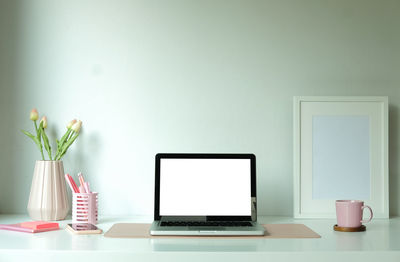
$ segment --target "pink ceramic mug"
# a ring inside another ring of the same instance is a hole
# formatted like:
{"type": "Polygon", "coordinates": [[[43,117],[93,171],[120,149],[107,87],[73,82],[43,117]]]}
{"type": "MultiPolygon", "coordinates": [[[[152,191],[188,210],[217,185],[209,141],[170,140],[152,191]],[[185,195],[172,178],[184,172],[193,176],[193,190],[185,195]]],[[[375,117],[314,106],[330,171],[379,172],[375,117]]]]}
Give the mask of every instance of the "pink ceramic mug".
{"type": "Polygon", "coordinates": [[[365,205],[363,201],[355,200],[337,200],[336,203],[337,225],[340,227],[354,227],[352,228],[360,227],[362,223],[366,223],[370,222],[373,217],[373,213],[371,208],[369,206],[365,205]],[[370,218],[367,220],[362,220],[364,207],[365,208],[369,209],[370,213],[370,218]]]}

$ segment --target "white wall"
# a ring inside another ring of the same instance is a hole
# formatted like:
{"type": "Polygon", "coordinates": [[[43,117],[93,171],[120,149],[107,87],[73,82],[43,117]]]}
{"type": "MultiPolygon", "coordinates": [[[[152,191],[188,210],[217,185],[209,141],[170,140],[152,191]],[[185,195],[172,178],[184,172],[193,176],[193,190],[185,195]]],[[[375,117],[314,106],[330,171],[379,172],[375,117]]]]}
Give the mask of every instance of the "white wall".
{"type": "Polygon", "coordinates": [[[400,1],[378,1],[346,0],[332,1],[311,0],[291,1],[187,1],[183,0],[153,1],[62,1],[36,0],[17,2],[9,19],[15,27],[12,50],[14,64],[12,85],[1,82],[1,97],[8,103],[11,116],[1,127],[10,125],[11,132],[2,131],[1,162],[0,213],[25,212],[34,164],[40,156],[34,144],[18,132],[20,128],[32,129],[28,112],[34,107],[48,116],[51,137],[61,136],[66,122],[75,117],[82,119],[84,123],[82,134],[64,159],[65,171],[75,174],[81,170],[100,194],[101,213],[111,215],[133,214],[150,215],[153,211],[154,155],[158,152],[254,152],[257,158],[259,213],[263,215],[292,215],[292,96],[297,95],[388,95],[390,102],[390,188],[391,214],[400,215],[399,145],[400,67],[400,1]]]}
{"type": "MultiPolygon", "coordinates": [[[[12,102],[14,92],[13,73],[14,55],[13,41],[15,30],[14,16],[15,7],[15,3],[11,1],[0,1],[0,200],[0,213],[7,212],[13,210],[22,212],[22,207],[20,201],[16,200],[22,198],[19,192],[14,194],[13,190],[18,188],[17,183],[18,179],[15,175],[13,154],[15,143],[14,136],[17,131],[15,129],[17,125],[14,117],[16,110],[12,102]]],[[[23,197],[27,198],[24,193],[23,197]]]]}

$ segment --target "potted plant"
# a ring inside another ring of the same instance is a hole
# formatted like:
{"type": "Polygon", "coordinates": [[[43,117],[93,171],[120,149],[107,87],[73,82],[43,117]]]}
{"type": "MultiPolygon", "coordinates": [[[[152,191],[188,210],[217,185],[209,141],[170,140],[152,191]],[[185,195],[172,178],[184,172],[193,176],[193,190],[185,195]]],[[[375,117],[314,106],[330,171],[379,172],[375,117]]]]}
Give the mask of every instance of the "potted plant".
{"type": "Polygon", "coordinates": [[[50,142],[46,133],[47,124],[47,117],[43,116],[39,122],[39,127],[37,121],[39,118],[38,111],[34,108],[30,114],[30,119],[34,122],[35,135],[25,130],[21,130],[24,134],[33,140],[40,152],[41,156],[41,160],[36,161],[33,176],[30,194],[27,209],[30,216],[33,220],[62,220],[67,216],[69,209],[69,205],[64,176],[64,171],[62,158],[66,153],[68,149],[77,138],[82,125],[82,122],[75,119],[69,122],[67,126],[67,130],[60,140],[56,140],[57,145],[57,149],[53,155],[50,142]],[[49,160],[45,159],[43,147],[47,153],[49,160]]]}

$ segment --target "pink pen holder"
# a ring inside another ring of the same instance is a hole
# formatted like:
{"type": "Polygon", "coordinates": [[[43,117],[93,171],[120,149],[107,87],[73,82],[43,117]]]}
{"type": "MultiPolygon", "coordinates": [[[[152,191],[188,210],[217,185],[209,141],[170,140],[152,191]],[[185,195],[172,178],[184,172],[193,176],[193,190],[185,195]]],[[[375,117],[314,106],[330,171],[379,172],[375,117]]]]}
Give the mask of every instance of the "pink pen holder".
{"type": "Polygon", "coordinates": [[[94,193],[73,193],[72,214],[72,223],[84,223],[97,224],[98,218],[98,193],[92,192],[94,193]]]}

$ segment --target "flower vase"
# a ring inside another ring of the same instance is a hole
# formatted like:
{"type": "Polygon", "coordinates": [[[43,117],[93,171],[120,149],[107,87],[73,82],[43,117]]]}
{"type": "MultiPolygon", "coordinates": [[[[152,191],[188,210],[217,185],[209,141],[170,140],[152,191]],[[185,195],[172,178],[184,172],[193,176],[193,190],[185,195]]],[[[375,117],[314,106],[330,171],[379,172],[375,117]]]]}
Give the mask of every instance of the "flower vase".
{"type": "Polygon", "coordinates": [[[36,161],[33,176],[30,194],[27,209],[30,217],[34,220],[52,221],[65,219],[69,210],[69,204],[64,175],[63,161],[36,161]]]}

